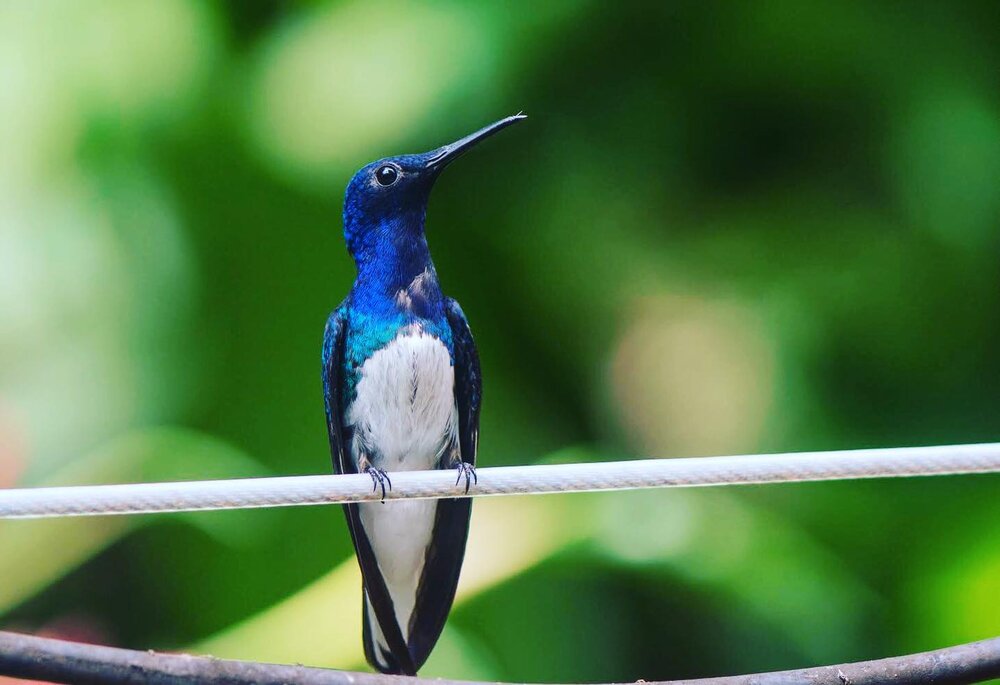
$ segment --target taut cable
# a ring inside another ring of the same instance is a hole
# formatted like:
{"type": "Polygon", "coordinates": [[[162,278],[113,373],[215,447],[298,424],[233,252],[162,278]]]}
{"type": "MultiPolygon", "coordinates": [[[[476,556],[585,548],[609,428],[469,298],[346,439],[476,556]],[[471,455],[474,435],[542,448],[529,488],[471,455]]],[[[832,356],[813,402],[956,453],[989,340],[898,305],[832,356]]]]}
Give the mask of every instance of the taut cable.
{"type": "MultiPolygon", "coordinates": [[[[611,462],[481,468],[467,496],[558,493],[668,487],[684,487],[986,473],[1000,473],[1000,443],[814,452],[743,456],[635,460],[611,462]]],[[[381,500],[382,492],[373,490],[370,476],[353,474],[138,484],[12,489],[0,490],[0,518],[26,518],[153,513],[329,504],[381,500]]],[[[442,498],[464,496],[466,482],[456,483],[456,471],[391,472],[392,488],[385,493],[385,500],[442,498]]]]}

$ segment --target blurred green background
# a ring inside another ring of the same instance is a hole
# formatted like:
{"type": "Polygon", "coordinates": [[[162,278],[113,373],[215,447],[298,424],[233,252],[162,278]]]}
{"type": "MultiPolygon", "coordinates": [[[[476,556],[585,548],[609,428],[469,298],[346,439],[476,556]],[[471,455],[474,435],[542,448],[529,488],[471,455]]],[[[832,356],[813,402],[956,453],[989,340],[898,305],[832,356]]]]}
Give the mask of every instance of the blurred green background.
{"type": "MultiPolygon", "coordinates": [[[[324,320],[349,289],[354,272],[341,238],[341,192],[355,168],[384,155],[430,149],[522,108],[530,118],[455,164],[437,185],[428,216],[428,235],[443,287],[463,304],[479,343],[485,378],[481,465],[988,441],[1000,438],[1000,5],[994,2],[446,2],[380,3],[133,1],[0,3],[0,483],[6,486],[322,473],[329,471],[318,360],[324,320]]],[[[585,681],[681,678],[833,663],[926,649],[1000,634],[1000,479],[960,478],[496,499],[477,503],[460,599],[425,675],[516,681],[585,681]]],[[[359,581],[341,511],[334,507],[0,524],[0,626],[141,648],[192,649],[233,657],[351,667],[361,665],[359,581]]]]}

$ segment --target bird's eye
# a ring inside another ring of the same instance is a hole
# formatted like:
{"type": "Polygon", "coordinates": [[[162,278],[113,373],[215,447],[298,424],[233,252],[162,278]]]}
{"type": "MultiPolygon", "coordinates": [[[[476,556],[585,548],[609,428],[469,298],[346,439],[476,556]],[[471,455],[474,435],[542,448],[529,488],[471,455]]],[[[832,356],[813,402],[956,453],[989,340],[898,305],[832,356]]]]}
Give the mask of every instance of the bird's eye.
{"type": "Polygon", "coordinates": [[[378,183],[383,186],[390,186],[397,181],[399,174],[398,170],[394,167],[390,165],[386,165],[381,167],[377,170],[375,175],[378,183]]]}

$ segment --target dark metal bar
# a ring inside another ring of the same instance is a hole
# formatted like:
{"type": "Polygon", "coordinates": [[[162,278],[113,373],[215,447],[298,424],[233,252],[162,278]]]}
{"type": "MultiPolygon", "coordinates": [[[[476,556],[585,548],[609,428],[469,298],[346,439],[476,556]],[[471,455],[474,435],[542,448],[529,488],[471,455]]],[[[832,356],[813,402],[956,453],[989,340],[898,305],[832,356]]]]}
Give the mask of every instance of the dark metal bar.
{"type": "MultiPolygon", "coordinates": [[[[433,680],[305,667],[237,661],[98,646],[0,631],[0,675],[75,685],[475,685],[462,681],[433,680]]],[[[779,672],[655,683],[649,685],[915,685],[921,684],[962,685],[1000,677],[1000,641],[1000,637],[938,650],[878,660],[779,672]]]]}

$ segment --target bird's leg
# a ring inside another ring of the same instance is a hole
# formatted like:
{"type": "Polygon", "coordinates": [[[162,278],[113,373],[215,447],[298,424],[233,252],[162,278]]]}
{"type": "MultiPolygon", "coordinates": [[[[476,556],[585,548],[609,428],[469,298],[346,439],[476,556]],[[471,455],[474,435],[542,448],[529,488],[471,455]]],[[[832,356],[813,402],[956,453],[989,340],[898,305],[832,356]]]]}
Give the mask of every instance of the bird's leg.
{"type": "Polygon", "coordinates": [[[373,466],[366,455],[362,454],[358,461],[358,466],[359,472],[366,473],[372,478],[373,484],[373,493],[381,487],[381,501],[384,505],[387,488],[387,484],[390,491],[392,487],[391,482],[386,471],[373,466]]]}
{"type": "Polygon", "coordinates": [[[460,482],[464,476],[465,481],[465,494],[468,494],[470,487],[472,483],[478,484],[478,479],[475,468],[472,464],[462,461],[458,448],[451,451],[449,460],[451,463],[451,467],[456,469],[458,473],[456,480],[456,487],[460,482]]]}

